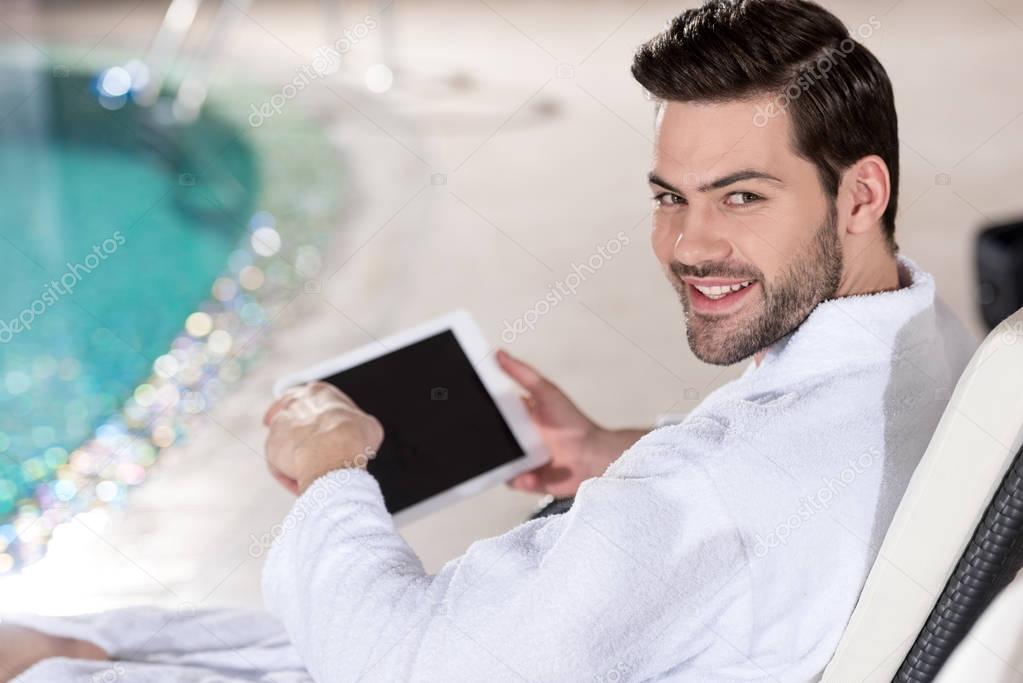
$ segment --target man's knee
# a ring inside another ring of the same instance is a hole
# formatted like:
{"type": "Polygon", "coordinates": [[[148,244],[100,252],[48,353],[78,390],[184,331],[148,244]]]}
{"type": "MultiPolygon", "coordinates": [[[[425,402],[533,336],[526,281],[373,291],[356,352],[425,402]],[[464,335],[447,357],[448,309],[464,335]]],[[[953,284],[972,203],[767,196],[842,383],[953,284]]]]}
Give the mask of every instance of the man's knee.
{"type": "Polygon", "coordinates": [[[108,661],[110,657],[103,649],[92,643],[72,638],[54,636],[21,626],[0,624],[0,683],[6,683],[36,664],[48,658],[59,657],[97,661],[108,661]]]}
{"type": "Polygon", "coordinates": [[[64,653],[63,656],[75,659],[102,661],[106,661],[110,660],[110,656],[103,649],[91,642],[70,638],[58,638],[60,650],[64,653]]]}

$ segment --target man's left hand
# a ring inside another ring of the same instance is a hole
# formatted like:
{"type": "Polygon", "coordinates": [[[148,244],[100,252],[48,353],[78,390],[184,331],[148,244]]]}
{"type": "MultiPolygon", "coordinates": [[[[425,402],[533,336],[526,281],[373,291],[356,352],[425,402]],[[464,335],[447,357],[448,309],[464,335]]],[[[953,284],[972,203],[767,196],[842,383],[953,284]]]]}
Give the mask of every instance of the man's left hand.
{"type": "Polygon", "coordinates": [[[376,453],[382,442],[384,434],[382,426],[376,418],[363,412],[348,396],[330,384],[318,382],[290,389],[268,409],[263,422],[271,429],[265,446],[269,470],[285,487],[297,494],[301,494],[319,477],[338,469],[364,466],[376,453]]]}

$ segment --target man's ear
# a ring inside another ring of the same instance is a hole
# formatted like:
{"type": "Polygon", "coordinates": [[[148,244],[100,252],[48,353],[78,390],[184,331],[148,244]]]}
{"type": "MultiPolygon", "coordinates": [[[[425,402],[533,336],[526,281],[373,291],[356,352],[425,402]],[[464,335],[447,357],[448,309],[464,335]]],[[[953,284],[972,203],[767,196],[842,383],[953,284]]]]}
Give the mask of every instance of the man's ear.
{"type": "Polygon", "coordinates": [[[846,226],[846,232],[854,235],[867,233],[877,229],[881,223],[891,195],[891,181],[887,166],[883,159],[876,155],[869,155],[860,159],[843,174],[842,186],[848,197],[848,220],[846,226]]]}

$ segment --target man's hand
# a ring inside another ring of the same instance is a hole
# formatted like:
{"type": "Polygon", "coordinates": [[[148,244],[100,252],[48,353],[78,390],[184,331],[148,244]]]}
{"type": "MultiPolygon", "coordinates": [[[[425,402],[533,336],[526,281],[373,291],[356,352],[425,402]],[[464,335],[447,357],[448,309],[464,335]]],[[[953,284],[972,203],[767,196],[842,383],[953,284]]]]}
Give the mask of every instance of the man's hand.
{"type": "Polygon", "coordinates": [[[14,625],[0,624],[0,683],[4,683],[11,680],[39,662],[52,657],[67,657],[77,659],[104,661],[110,660],[107,653],[94,644],[84,641],[53,636],[31,629],[14,625]]]}
{"type": "Polygon", "coordinates": [[[301,494],[320,476],[342,468],[365,467],[369,459],[374,457],[382,442],[384,434],[382,426],[376,418],[365,413],[345,394],[330,384],[318,382],[293,388],[287,392],[269,408],[263,422],[271,429],[266,444],[267,465],[275,478],[294,493],[301,494]]]}
{"type": "Polygon", "coordinates": [[[585,416],[561,390],[531,367],[503,351],[498,351],[496,357],[501,368],[528,392],[523,398],[527,410],[551,456],[549,463],[518,476],[509,483],[513,488],[560,497],[574,496],[581,483],[587,479],[601,475],[610,463],[649,430],[609,430],[601,427],[585,416]]]}

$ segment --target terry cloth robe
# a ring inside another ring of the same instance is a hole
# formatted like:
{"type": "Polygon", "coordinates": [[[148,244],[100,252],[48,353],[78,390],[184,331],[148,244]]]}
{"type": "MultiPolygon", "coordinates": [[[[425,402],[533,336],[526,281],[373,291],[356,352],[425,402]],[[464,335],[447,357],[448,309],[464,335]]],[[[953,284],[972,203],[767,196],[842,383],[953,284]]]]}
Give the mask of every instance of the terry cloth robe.
{"type": "MultiPolygon", "coordinates": [[[[241,644],[247,657],[256,657],[263,638],[278,655],[279,669],[296,675],[297,660],[320,683],[350,681],[804,681],[817,679],[835,649],[896,507],[976,343],[936,294],[933,279],[905,257],[899,257],[900,290],[829,300],[818,305],[801,326],[769,347],[759,366],[751,361],[739,378],[713,392],[681,422],[657,428],[629,448],[602,476],[584,482],[569,512],[524,523],[501,536],[479,541],[431,576],[393,527],[375,479],[363,470],[343,470],[320,477],[295,503],[263,569],[265,606],[279,619],[292,645],[252,612],[223,611],[176,619],[173,626],[181,644],[141,641],[167,620],[160,610],[132,610],[117,616],[78,617],[73,624],[35,619],[36,627],[89,639],[113,652],[141,662],[131,680],[190,680],[180,670],[219,672],[230,680],[274,680],[266,656],[257,661],[268,669],[246,670],[226,650],[241,644]]],[[[33,667],[18,683],[63,680],[73,672],[98,670],[65,660],[33,667]]]]}

